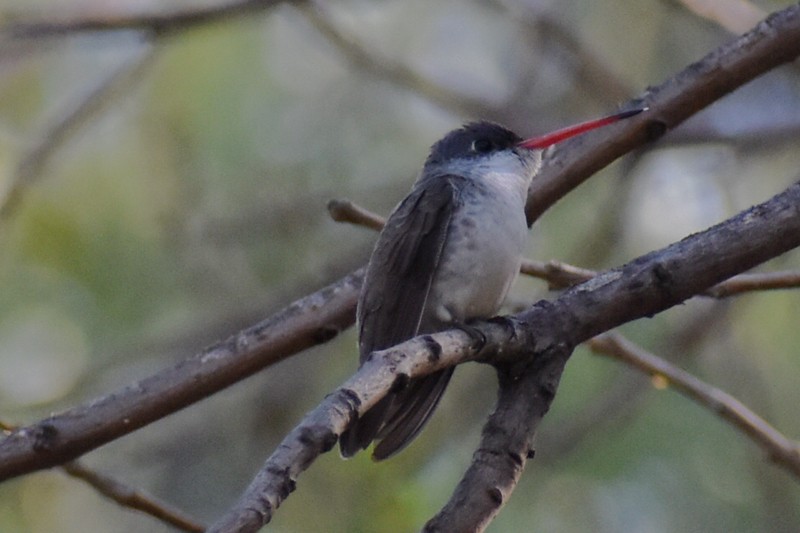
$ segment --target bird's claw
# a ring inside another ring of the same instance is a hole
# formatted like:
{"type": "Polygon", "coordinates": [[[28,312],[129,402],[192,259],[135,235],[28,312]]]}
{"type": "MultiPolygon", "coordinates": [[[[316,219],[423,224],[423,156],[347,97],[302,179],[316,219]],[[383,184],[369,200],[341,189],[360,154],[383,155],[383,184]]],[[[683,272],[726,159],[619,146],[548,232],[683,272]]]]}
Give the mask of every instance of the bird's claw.
{"type": "Polygon", "coordinates": [[[472,346],[478,352],[482,351],[485,346],[488,342],[486,335],[477,327],[466,323],[462,323],[453,325],[458,329],[462,330],[470,337],[472,346]]]}

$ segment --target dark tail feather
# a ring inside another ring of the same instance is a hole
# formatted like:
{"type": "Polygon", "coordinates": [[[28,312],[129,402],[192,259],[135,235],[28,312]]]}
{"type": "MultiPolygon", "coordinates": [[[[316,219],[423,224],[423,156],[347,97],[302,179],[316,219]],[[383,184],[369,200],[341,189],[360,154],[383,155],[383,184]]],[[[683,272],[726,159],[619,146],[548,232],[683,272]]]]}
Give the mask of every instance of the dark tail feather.
{"type": "Polygon", "coordinates": [[[373,459],[378,460],[383,460],[402,450],[406,446],[417,436],[429,419],[439,402],[451,378],[454,368],[448,368],[412,382],[408,389],[399,394],[393,405],[398,405],[397,410],[389,417],[387,422],[378,435],[379,441],[373,452],[373,459]]]}
{"type": "Polygon", "coordinates": [[[439,402],[453,373],[452,367],[425,377],[411,380],[404,391],[387,396],[342,434],[340,441],[341,454],[345,457],[350,457],[362,449],[366,449],[373,440],[380,439],[372,454],[375,460],[383,460],[400,451],[414,439],[426,424],[439,402]]]}
{"type": "Polygon", "coordinates": [[[387,417],[387,413],[391,404],[394,399],[394,395],[390,394],[385,397],[381,400],[359,419],[353,422],[349,428],[343,432],[340,438],[340,450],[343,457],[347,458],[351,457],[361,450],[366,449],[375,438],[383,423],[387,417]]]}

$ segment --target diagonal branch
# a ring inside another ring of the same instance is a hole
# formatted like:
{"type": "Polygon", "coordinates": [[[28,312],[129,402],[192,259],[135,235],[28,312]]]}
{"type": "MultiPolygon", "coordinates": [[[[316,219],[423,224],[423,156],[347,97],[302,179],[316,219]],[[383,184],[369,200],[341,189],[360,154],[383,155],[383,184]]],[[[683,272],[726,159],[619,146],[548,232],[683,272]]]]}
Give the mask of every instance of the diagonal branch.
{"type": "Polygon", "coordinates": [[[40,178],[42,172],[53,156],[70,138],[78,130],[92,120],[140,80],[143,74],[153,63],[157,56],[158,50],[151,45],[146,44],[136,57],[128,61],[110,73],[76,102],[70,105],[47,127],[36,144],[23,155],[4,190],[0,194],[0,220],[8,219],[19,204],[26,190],[40,178]]]}
{"type": "Polygon", "coordinates": [[[237,0],[205,7],[185,8],[154,13],[130,14],[84,14],[71,16],[64,15],[38,20],[24,20],[8,22],[1,30],[12,38],[23,38],[36,39],[58,37],[79,33],[130,30],[148,32],[159,35],[180,31],[203,25],[225,21],[232,18],[242,17],[254,12],[262,11],[289,0],[237,0]]]}
{"type": "Polygon", "coordinates": [[[131,487],[113,478],[90,469],[78,461],[70,461],[62,466],[63,470],[71,476],[82,480],[90,485],[101,494],[111,499],[124,507],[141,511],[165,523],[184,531],[201,533],[205,531],[205,527],[181,511],[164,502],[159,501],[147,494],[131,487]]]}
{"type": "MultiPolygon", "coordinates": [[[[703,292],[701,295],[721,299],[747,292],[796,288],[800,288],[800,271],[781,271],[777,272],[740,274],[718,284],[703,292]]],[[[524,258],[520,267],[520,273],[547,281],[549,290],[565,289],[589,280],[598,275],[597,271],[554,260],[544,262],[524,258]]],[[[338,222],[344,222],[369,228],[378,231],[382,228],[385,222],[383,217],[345,199],[336,199],[328,202],[328,209],[332,219],[338,222]]]]}
{"type": "MultiPolygon", "coordinates": [[[[206,528],[182,511],[168,504],[111,477],[98,472],[86,466],[79,461],[71,461],[62,465],[62,470],[69,475],[83,481],[92,487],[100,494],[116,502],[121,506],[137,510],[150,515],[154,518],[184,531],[193,532],[202,532],[206,528]]],[[[0,420],[0,431],[9,432],[16,428],[12,425],[0,420]]]]}
{"type": "Polygon", "coordinates": [[[487,118],[495,118],[499,116],[500,110],[479,99],[471,98],[463,94],[451,91],[430,81],[405,65],[383,58],[379,59],[362,44],[354,38],[339,31],[320,6],[306,4],[300,6],[300,12],[304,14],[310,23],[349,61],[355,66],[377,77],[421,95],[440,106],[471,116],[481,116],[487,118]]]}
{"type": "Polygon", "coordinates": [[[574,189],[590,176],[620,156],[642,145],[647,139],[654,140],[684,121],[689,117],[747,82],[776,67],[792,61],[800,55],[800,5],[795,4],[771,15],[747,33],[720,47],[657,87],[650,88],[636,104],[649,106],[649,112],[608,128],[601,133],[593,132],[568,140],[558,146],[558,156],[544,160],[542,169],[534,181],[537,186],[530,189],[526,212],[530,225],[566,191],[574,189]],[[591,157],[582,156],[587,150],[591,157]],[[610,135],[611,127],[615,133],[610,135]]]}
{"type": "Polygon", "coordinates": [[[597,353],[612,357],[650,375],[664,379],[670,385],[686,396],[715,413],[724,420],[728,422],[766,451],[770,459],[800,479],[800,444],[789,439],[735,398],[721,390],[707,384],[689,373],[646,351],[618,334],[609,332],[589,340],[589,346],[597,353]]]}
{"type": "Polygon", "coordinates": [[[637,259],[620,268],[605,272],[585,283],[570,289],[552,302],[543,301],[524,312],[504,320],[475,325],[485,342],[477,345],[464,331],[456,330],[421,336],[389,349],[374,353],[358,372],[317,407],[284,440],[266,462],[236,505],[211,528],[211,532],[255,532],[270,520],[275,510],[295,487],[298,476],[321,454],[333,448],[337,437],[354,417],[364,413],[392,388],[406,381],[461,362],[478,359],[497,366],[501,379],[501,392],[496,411],[489,419],[471,465],[446,507],[426,525],[426,531],[481,531],[507,500],[531,452],[533,435],[555,395],[560,376],[574,346],[598,334],[635,319],[650,316],[682,302],[723,279],[800,246],[800,182],[775,197],[701,233],[637,259]]]}
{"type": "MultiPolygon", "coordinates": [[[[550,429],[540,442],[547,450],[549,463],[570,456],[591,433],[598,431],[608,432],[632,416],[641,408],[650,390],[650,385],[637,374],[623,371],[614,374],[603,388],[601,396],[588,403],[578,412],[550,429]],[[603,421],[602,430],[598,424],[598,419],[603,421]]],[[[729,319],[730,305],[714,305],[692,314],[692,318],[682,325],[673,333],[669,334],[670,342],[680,361],[690,358],[692,353],[711,336],[718,332],[717,325],[722,324],[729,319]]]]}
{"type": "MultiPolygon", "coordinates": [[[[699,293],[718,282],[800,245],[800,234],[791,236],[791,232],[800,230],[800,181],[777,196],[701,233],[693,235],[666,248],[641,257],[620,268],[605,272],[569,290],[552,302],[541,302],[515,318],[521,326],[514,329],[512,341],[502,346],[504,357],[524,351],[525,345],[535,347],[537,353],[528,366],[519,369],[516,380],[529,382],[527,393],[502,421],[500,431],[512,436],[524,428],[530,444],[538,427],[539,417],[528,418],[528,412],[546,413],[552,401],[561,371],[574,346],[598,334],[637,318],[648,317],[699,293]],[[787,224],[795,229],[778,236],[772,223],[787,224]]],[[[426,531],[480,531],[505,503],[519,476],[508,468],[508,453],[512,453],[518,468],[523,468],[529,456],[512,447],[517,440],[507,439],[508,448],[494,446],[485,429],[478,450],[489,448],[493,453],[473,456],[473,461],[447,504],[426,526],[426,531]]],[[[498,409],[503,407],[501,391],[498,409]]]]}
{"type": "Polygon", "coordinates": [[[785,289],[796,288],[800,288],[800,272],[796,271],[777,271],[775,272],[742,274],[718,284],[706,291],[707,295],[717,298],[724,298],[747,292],[785,289]]]}
{"type": "MultiPolygon", "coordinates": [[[[224,342],[128,387],[15,431],[0,441],[0,480],[63,463],[202,399],[268,366],[274,362],[327,339],[353,322],[356,298],[361,282],[360,270],[299,301],[261,323],[234,335],[224,342]]],[[[642,118],[636,117],[605,132],[605,140],[572,144],[549,159],[544,173],[535,179],[530,194],[529,212],[536,216],[620,153],[619,145],[630,149],[640,146],[664,130],[661,112],[672,110],[667,123],[670,127],[702,107],[696,101],[707,102],[727,94],[736,84],[741,85],[800,53],[800,6],[795,5],[771,17],[768,24],[711,54],[708,61],[726,67],[714,69],[696,63],[649,93],[648,102],[655,113],[642,118]],[[765,50],[773,50],[774,56],[765,56],[765,50]],[[675,94],[679,85],[682,94],[675,94]],[[732,70],[741,72],[733,77],[732,70]]]]}
{"type": "Polygon", "coordinates": [[[363,274],[361,269],[291,304],[267,319],[173,366],[115,392],[11,432],[0,443],[0,480],[63,463],[204,398],[293,354],[331,339],[353,323],[357,297],[363,274]]]}

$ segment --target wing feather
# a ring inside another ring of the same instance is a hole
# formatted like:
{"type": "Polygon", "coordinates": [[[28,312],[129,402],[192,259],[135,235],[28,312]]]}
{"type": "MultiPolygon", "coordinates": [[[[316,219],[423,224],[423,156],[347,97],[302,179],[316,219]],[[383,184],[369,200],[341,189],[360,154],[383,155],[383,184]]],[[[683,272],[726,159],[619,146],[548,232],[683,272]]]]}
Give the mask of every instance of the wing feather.
{"type": "MultiPolygon", "coordinates": [[[[447,175],[431,177],[417,182],[411,192],[391,214],[377,242],[369,264],[358,306],[359,343],[360,359],[362,363],[373,351],[391,347],[427,330],[431,325],[422,324],[431,288],[449,232],[451,217],[460,202],[461,192],[466,183],[465,177],[447,175]]],[[[382,459],[400,450],[417,435],[435,408],[452,374],[452,368],[422,378],[411,380],[405,390],[390,394],[357,421],[342,435],[340,443],[342,454],[347,457],[366,447],[379,435],[382,440],[375,452],[376,459],[382,459]]]]}

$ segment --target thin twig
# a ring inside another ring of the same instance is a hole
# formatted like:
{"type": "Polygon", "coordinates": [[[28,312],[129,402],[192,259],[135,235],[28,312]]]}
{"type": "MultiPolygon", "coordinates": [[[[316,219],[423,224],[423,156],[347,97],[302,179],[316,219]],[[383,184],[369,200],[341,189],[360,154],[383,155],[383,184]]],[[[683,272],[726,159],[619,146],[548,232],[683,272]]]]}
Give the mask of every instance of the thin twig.
{"type": "Polygon", "coordinates": [[[616,358],[658,379],[661,384],[673,386],[677,390],[727,421],[767,452],[770,459],[800,479],[800,444],[789,439],[735,398],[721,390],[709,385],[691,374],[676,367],[615,333],[605,333],[590,340],[589,345],[594,352],[616,358]]]}
{"type": "Polygon", "coordinates": [[[102,14],[88,14],[51,16],[38,20],[25,20],[20,17],[8,23],[2,28],[2,32],[12,38],[38,39],[65,36],[78,33],[135,30],[161,35],[193,28],[202,25],[221,22],[236,17],[241,17],[251,13],[265,10],[288,0],[237,0],[225,4],[172,10],[155,13],[129,14],[114,14],[106,12],[102,14]]]}
{"type": "MultiPolygon", "coordinates": [[[[91,486],[100,494],[118,503],[123,507],[134,509],[149,515],[158,520],[187,532],[205,532],[205,526],[195,520],[179,509],[146,493],[90,468],[77,460],[65,463],[61,466],[62,470],[72,477],[82,480],[91,486]]],[[[0,431],[10,433],[17,428],[13,425],[0,419],[0,431]]]]}
{"type": "MultiPolygon", "coordinates": [[[[800,288],[800,271],[781,271],[777,272],[753,273],[740,274],[718,284],[698,295],[718,299],[722,299],[748,292],[784,289],[793,289],[800,288]]],[[[531,260],[524,260],[521,269],[521,273],[548,281],[550,290],[563,289],[581,283],[596,276],[598,272],[554,260],[544,263],[531,260]]]]}
{"type": "Polygon", "coordinates": [[[78,461],[72,461],[62,465],[62,469],[71,476],[80,479],[90,485],[99,493],[124,507],[134,509],[147,514],[160,521],[173,526],[183,531],[202,533],[206,527],[192,518],[182,511],[165,502],[160,501],[156,498],[142,491],[129,486],[111,477],[89,468],[78,461]]]}
{"type": "Polygon", "coordinates": [[[579,85],[590,94],[591,98],[600,99],[608,105],[614,105],[631,98],[635,95],[635,89],[612,72],[611,67],[597,54],[570,30],[549,13],[535,11],[531,4],[523,4],[519,2],[510,2],[503,0],[486,0],[489,5],[504,12],[520,24],[528,37],[541,37],[550,41],[550,47],[560,54],[567,52],[575,66],[575,72],[579,85]]]}
{"type": "Polygon", "coordinates": [[[337,222],[344,222],[365,227],[379,232],[383,227],[385,223],[385,219],[379,215],[353,203],[353,202],[347,199],[332,199],[327,203],[327,208],[332,219],[337,222]]]}
{"type": "MultiPolygon", "coordinates": [[[[800,288],[800,271],[782,271],[777,272],[740,274],[715,286],[699,295],[720,299],[747,292],[782,289],[800,288]]],[[[599,272],[555,260],[545,262],[529,259],[523,259],[519,273],[547,281],[549,290],[561,290],[582,283],[596,276],[599,272]]],[[[385,219],[379,215],[346,199],[335,199],[328,202],[328,210],[333,220],[362,226],[378,231],[382,229],[385,219]]]]}
{"type": "Polygon", "coordinates": [[[36,143],[22,157],[10,179],[6,189],[0,196],[0,220],[8,219],[17,207],[27,189],[41,178],[43,170],[57,151],[81,128],[89,123],[107,108],[113,102],[142,79],[142,73],[152,65],[157,55],[157,50],[153,45],[145,44],[143,49],[135,58],[129,60],[106,76],[78,100],[69,104],[51,124],[47,125],[36,143]]]}
{"type": "MultiPolygon", "coordinates": [[[[0,480],[60,464],[178,410],[254,373],[277,360],[329,339],[342,327],[353,323],[356,296],[362,279],[359,271],[288,307],[262,324],[249,328],[223,343],[98,400],[92,400],[16,431],[0,441],[0,480]]],[[[606,165],[622,152],[639,147],[665,130],[674,126],[709,103],[771,69],[793,59],[800,50],[800,6],[792,6],[776,14],[749,34],[724,46],[651,91],[647,99],[652,111],[643,123],[632,119],[605,131],[602,140],[570,144],[569,150],[560,150],[538,177],[529,197],[529,219],[533,219],[601,167],[606,165]]],[[[642,296],[641,288],[630,287],[629,295],[621,292],[613,310],[617,318],[640,309],[640,303],[630,298],[642,296]]],[[[749,254],[743,264],[730,257],[720,258],[715,267],[752,265],[755,252],[747,239],[758,235],[749,235],[739,242],[737,253],[749,254]]],[[[763,232],[782,238],[781,247],[799,234],[787,233],[781,223],[776,222],[763,232]]],[[[717,279],[718,271],[699,272],[690,291],[703,290],[699,280],[717,279]]],[[[658,293],[662,303],[675,295],[666,289],[658,293]]],[[[658,272],[671,274],[673,267],[659,266],[658,272]]],[[[777,243],[770,256],[781,253],[777,243]]],[[[674,278],[661,278],[666,284],[674,278]]]]}
{"type": "Polygon", "coordinates": [[[796,288],[800,288],[800,271],[775,271],[777,272],[755,273],[751,273],[741,274],[717,285],[706,291],[706,295],[716,298],[724,298],[739,294],[746,292],[796,288]]]}
{"type": "Polygon", "coordinates": [[[575,266],[555,260],[544,262],[528,259],[524,259],[520,268],[520,273],[547,281],[549,290],[557,290],[567,288],[578,284],[588,280],[596,276],[598,272],[575,266]]]}
{"type": "Polygon", "coordinates": [[[283,440],[233,507],[210,530],[214,532],[255,532],[270,520],[278,507],[294,489],[298,478],[320,454],[329,451],[350,421],[376,404],[392,388],[406,381],[477,357],[499,368],[511,388],[502,392],[498,407],[507,413],[485,428],[471,467],[446,506],[429,525],[461,523],[445,529],[455,531],[480,531],[506,502],[524,466],[533,434],[556,394],[559,376],[574,346],[623,323],[654,314],[678,304],[739,269],[746,269],[800,245],[800,182],[771,199],[705,231],[637,259],[620,268],[604,272],[592,280],[565,292],[553,301],[544,301],[506,320],[471,325],[483,341],[477,344],[467,333],[458,329],[417,337],[389,349],[374,353],[347,382],[324,400],[283,440]],[[669,277],[664,275],[664,265],[670,265],[669,277]],[[494,453],[507,445],[509,453],[494,453]]]}
{"type": "Polygon", "coordinates": [[[301,4],[298,9],[316,29],[350,62],[356,67],[362,70],[421,96],[438,105],[465,115],[496,119],[500,114],[500,110],[480,100],[447,89],[430,81],[409,67],[385,58],[379,58],[366,46],[352,36],[342,33],[330,19],[318,4],[301,4]]]}
{"type": "MultiPolygon", "coordinates": [[[[620,368],[621,372],[617,372],[607,380],[601,397],[594,399],[568,419],[561,421],[546,434],[541,434],[540,445],[546,451],[548,463],[567,457],[584,443],[590,432],[593,436],[598,432],[611,432],[641,408],[651,389],[646,381],[635,373],[627,372],[620,368]],[[604,420],[603,428],[598,425],[597,420],[604,420]]],[[[695,353],[697,347],[707,340],[709,336],[718,332],[717,326],[728,320],[730,306],[722,304],[705,307],[702,311],[692,314],[685,324],[678,326],[677,331],[669,334],[670,344],[681,359],[695,353]]]]}

